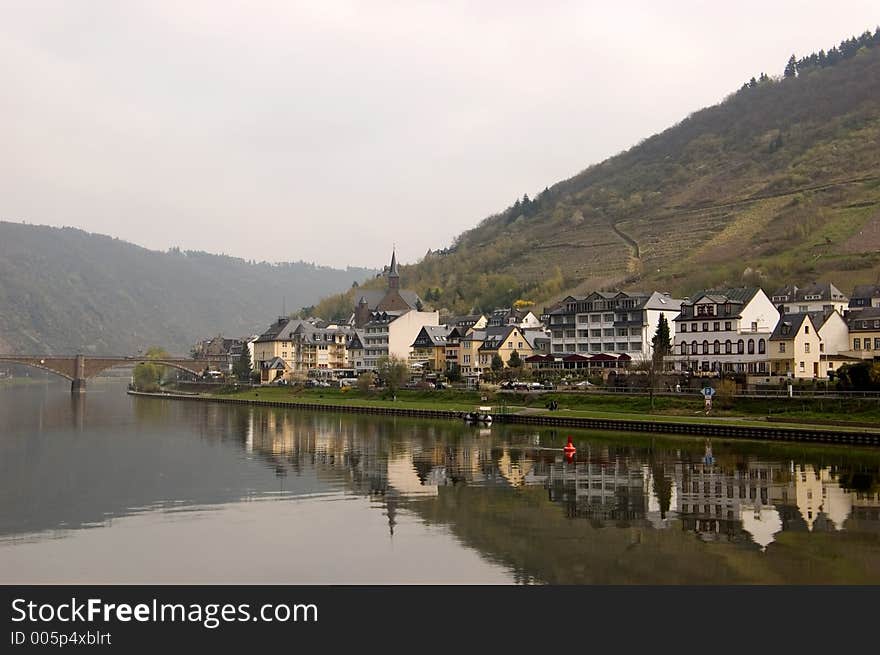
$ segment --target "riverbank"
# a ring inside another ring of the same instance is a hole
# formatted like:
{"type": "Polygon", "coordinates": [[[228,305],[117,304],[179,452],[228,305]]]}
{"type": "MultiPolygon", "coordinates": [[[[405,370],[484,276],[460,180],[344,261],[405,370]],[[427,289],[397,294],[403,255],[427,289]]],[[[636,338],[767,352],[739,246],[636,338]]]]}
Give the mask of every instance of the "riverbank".
{"type": "MultiPolygon", "coordinates": [[[[818,427],[767,421],[753,418],[690,416],[664,416],[618,412],[594,412],[564,409],[549,411],[501,402],[495,397],[492,412],[495,422],[585,429],[767,440],[880,446],[880,429],[861,426],[838,425],[818,427]]],[[[461,414],[483,403],[478,393],[467,394],[436,392],[401,393],[396,400],[337,390],[296,390],[281,388],[261,388],[245,391],[196,395],[129,392],[135,395],[147,397],[310,410],[461,420],[461,414]]]]}

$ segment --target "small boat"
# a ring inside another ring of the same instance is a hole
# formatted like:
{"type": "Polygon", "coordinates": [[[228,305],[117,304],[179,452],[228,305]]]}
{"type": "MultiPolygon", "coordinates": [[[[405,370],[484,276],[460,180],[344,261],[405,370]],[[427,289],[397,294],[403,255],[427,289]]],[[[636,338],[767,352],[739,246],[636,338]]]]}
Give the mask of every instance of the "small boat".
{"type": "Polygon", "coordinates": [[[484,406],[480,406],[477,410],[463,414],[462,418],[467,422],[472,423],[485,423],[489,424],[492,422],[491,407],[484,406]]]}

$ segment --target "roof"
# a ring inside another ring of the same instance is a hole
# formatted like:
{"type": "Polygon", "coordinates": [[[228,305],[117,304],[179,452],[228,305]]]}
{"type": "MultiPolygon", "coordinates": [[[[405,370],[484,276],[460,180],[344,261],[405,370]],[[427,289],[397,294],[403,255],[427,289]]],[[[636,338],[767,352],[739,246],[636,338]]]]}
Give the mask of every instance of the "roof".
{"type": "Polygon", "coordinates": [[[851,298],[869,298],[880,297],[880,285],[856,285],[853,291],[851,298]]]}
{"type": "Polygon", "coordinates": [[[288,340],[292,338],[292,335],[300,325],[312,325],[305,321],[298,319],[291,319],[280,316],[266,331],[265,330],[255,342],[268,342],[282,340],[288,340]]]}
{"type": "MultiPolygon", "coordinates": [[[[701,300],[705,299],[714,304],[744,306],[748,304],[757,294],[762,292],[761,287],[736,287],[738,288],[708,289],[700,291],[683,300],[679,308],[680,314],[673,320],[678,321],[692,321],[696,318],[691,311],[689,316],[684,316],[683,308],[695,306],[701,300]]],[[[722,318],[737,318],[740,314],[725,314],[722,318]]],[[[704,320],[708,317],[696,317],[704,320]]]]}
{"type": "Polygon", "coordinates": [[[445,346],[449,335],[452,330],[445,326],[423,326],[416,338],[411,347],[422,346],[445,346]]]}
{"type": "Polygon", "coordinates": [[[880,329],[880,326],[874,327],[875,323],[880,322],[880,307],[869,307],[858,311],[850,312],[846,318],[847,324],[850,330],[873,330],[880,329]]]}
{"type": "MultiPolygon", "coordinates": [[[[365,302],[371,310],[377,310],[389,294],[389,290],[360,290],[358,303],[365,302]]],[[[408,308],[414,310],[423,303],[416,292],[407,290],[391,290],[402,299],[408,308]]],[[[382,309],[398,309],[395,307],[387,307],[383,306],[382,309]]]]}
{"type": "Polygon", "coordinates": [[[730,303],[747,304],[761,289],[758,287],[738,287],[736,288],[712,289],[703,290],[685,299],[681,304],[688,305],[695,305],[702,297],[707,297],[714,302],[720,303],[730,303]]]}
{"type": "Polygon", "coordinates": [[[829,282],[813,282],[813,283],[800,287],[796,285],[787,285],[780,288],[773,292],[771,299],[774,302],[792,302],[816,300],[833,301],[847,301],[848,299],[839,289],[829,282]]]}
{"type": "Polygon", "coordinates": [[[790,313],[782,316],[775,327],[773,332],[769,338],[771,340],[788,340],[792,339],[799,333],[804,322],[809,320],[815,329],[819,329],[813,322],[809,313],[790,313]]]}
{"type": "Polygon", "coordinates": [[[350,350],[353,349],[364,349],[364,337],[362,331],[358,330],[352,330],[349,335],[346,345],[346,348],[350,350]]]}

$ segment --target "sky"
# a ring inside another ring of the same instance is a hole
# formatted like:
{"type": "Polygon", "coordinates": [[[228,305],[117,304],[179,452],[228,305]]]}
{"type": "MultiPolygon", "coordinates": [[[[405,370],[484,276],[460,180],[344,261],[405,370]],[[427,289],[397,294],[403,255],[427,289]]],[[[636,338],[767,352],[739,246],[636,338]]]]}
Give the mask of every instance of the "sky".
{"type": "Polygon", "coordinates": [[[715,104],[761,71],[780,76],[790,54],[808,54],[880,24],[880,5],[875,1],[739,1],[521,2],[517,0],[472,2],[196,1],[0,0],[0,220],[75,227],[114,236],[160,251],[173,246],[269,261],[301,260],[340,267],[385,265],[394,245],[401,263],[412,263],[528,192],[530,196],[672,125],[704,106],[715,104]]]}

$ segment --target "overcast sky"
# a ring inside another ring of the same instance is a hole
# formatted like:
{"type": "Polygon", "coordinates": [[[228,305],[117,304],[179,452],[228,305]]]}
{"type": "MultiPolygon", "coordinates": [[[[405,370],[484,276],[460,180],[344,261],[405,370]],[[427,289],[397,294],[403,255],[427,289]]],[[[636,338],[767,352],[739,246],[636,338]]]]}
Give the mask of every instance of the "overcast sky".
{"type": "Polygon", "coordinates": [[[0,219],[80,227],[162,250],[175,246],[271,261],[303,260],[336,266],[385,264],[394,241],[401,261],[411,263],[526,193],[537,192],[673,124],[695,110],[716,103],[758,72],[780,75],[788,56],[826,48],[880,23],[878,1],[598,2],[361,2],[89,1],[0,0],[0,219]]]}

